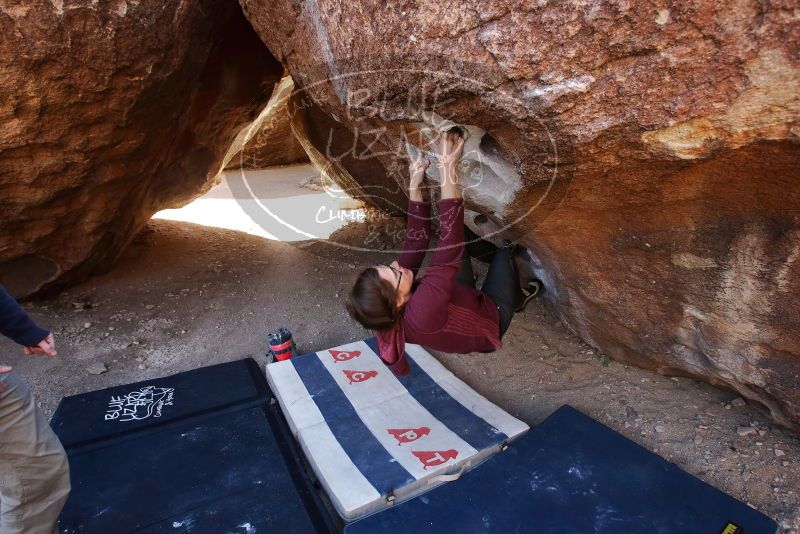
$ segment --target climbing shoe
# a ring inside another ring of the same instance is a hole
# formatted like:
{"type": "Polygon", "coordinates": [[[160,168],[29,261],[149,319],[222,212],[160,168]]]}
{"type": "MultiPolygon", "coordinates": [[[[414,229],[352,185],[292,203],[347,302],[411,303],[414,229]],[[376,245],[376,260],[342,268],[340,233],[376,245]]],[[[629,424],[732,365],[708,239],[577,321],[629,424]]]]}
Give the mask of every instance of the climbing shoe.
{"type": "Polygon", "coordinates": [[[514,312],[519,312],[524,310],[527,306],[530,301],[537,296],[538,296],[542,289],[542,283],[538,280],[535,279],[528,282],[525,286],[521,288],[522,298],[522,302],[520,306],[514,312]]]}

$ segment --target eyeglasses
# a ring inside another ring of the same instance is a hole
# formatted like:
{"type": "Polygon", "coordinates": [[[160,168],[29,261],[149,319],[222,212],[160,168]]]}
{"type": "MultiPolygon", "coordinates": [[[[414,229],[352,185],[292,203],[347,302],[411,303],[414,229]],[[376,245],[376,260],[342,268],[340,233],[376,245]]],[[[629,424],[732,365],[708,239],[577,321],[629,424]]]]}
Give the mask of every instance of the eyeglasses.
{"type": "Polygon", "coordinates": [[[395,290],[396,295],[399,291],[399,287],[402,279],[403,271],[399,270],[395,268],[390,265],[384,264],[379,264],[379,265],[387,267],[393,271],[393,272],[398,273],[398,277],[397,284],[395,290]]]}

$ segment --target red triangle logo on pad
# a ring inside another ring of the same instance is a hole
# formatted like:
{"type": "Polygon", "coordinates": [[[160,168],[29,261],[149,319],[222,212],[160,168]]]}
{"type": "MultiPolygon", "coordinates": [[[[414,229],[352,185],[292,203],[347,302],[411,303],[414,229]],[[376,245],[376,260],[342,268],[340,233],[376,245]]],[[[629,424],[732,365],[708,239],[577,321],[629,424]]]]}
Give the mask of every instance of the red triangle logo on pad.
{"type": "Polygon", "coordinates": [[[344,370],[342,371],[348,379],[350,384],[356,383],[363,382],[377,376],[378,372],[373,370],[371,371],[364,371],[344,370]]]}
{"type": "Polygon", "coordinates": [[[441,465],[445,463],[449,460],[454,459],[458,456],[458,452],[453,449],[443,451],[412,451],[412,454],[417,457],[424,466],[424,469],[441,465]]]}
{"type": "Polygon", "coordinates": [[[343,351],[339,350],[329,349],[329,352],[333,358],[335,362],[340,362],[347,361],[356,357],[360,356],[361,352],[357,350],[349,351],[343,351]]]}
{"type": "Polygon", "coordinates": [[[430,434],[430,429],[427,427],[418,427],[420,428],[397,429],[388,429],[388,433],[392,434],[398,441],[398,445],[412,442],[426,435],[430,434]]]}

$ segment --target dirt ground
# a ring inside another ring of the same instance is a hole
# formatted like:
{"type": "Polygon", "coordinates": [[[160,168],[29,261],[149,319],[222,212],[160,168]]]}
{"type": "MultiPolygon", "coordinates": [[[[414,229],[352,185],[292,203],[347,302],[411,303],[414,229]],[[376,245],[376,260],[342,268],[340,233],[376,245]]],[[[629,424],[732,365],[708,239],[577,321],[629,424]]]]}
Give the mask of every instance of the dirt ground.
{"type": "MultiPolygon", "coordinates": [[[[264,364],[267,332],[285,323],[293,332],[301,353],[319,350],[371,335],[347,317],[342,301],[356,272],[363,265],[388,259],[385,254],[349,251],[319,242],[284,243],[237,231],[169,220],[153,220],[146,226],[111,272],[98,276],[51,299],[25,304],[34,320],[55,332],[59,356],[52,358],[22,356],[21,350],[3,337],[0,346],[3,362],[14,366],[26,379],[49,417],[63,396],[165,375],[249,356],[264,364]]],[[[454,373],[492,401],[529,424],[535,425],[562,404],[572,405],[693,474],[775,518],[786,532],[800,532],[800,439],[733,394],[690,379],[666,377],[614,362],[591,348],[564,327],[546,299],[539,299],[515,318],[500,351],[492,354],[436,354],[454,373]]],[[[339,234],[345,239],[366,233],[369,223],[354,223],[339,234]]]]}

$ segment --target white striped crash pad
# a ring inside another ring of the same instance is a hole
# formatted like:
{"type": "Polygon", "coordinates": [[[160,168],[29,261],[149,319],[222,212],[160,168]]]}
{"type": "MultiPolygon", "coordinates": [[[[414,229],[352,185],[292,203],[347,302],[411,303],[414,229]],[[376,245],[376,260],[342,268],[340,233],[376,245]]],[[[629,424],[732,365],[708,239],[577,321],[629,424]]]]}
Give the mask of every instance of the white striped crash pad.
{"type": "Polygon", "coordinates": [[[406,354],[412,370],[408,376],[396,377],[377,355],[377,342],[375,337],[267,365],[266,376],[292,431],[333,506],[346,522],[354,520],[423,493],[467,470],[501,450],[505,444],[527,431],[529,427],[491,403],[457,378],[419,345],[406,344],[406,354]]]}

